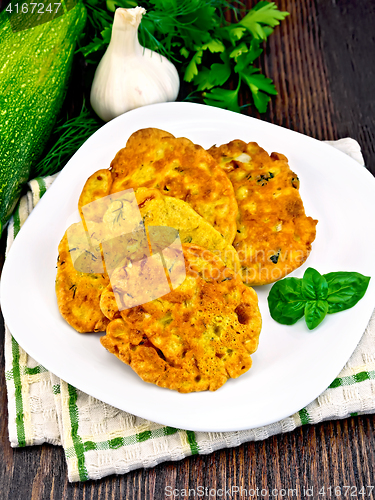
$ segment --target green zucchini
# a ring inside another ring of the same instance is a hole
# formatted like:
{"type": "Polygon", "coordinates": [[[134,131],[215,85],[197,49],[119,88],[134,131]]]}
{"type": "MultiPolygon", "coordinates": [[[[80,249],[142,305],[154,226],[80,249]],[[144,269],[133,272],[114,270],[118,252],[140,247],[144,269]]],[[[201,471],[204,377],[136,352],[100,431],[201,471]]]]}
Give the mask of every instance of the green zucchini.
{"type": "Polygon", "coordinates": [[[62,105],[72,64],[73,55],[76,41],[84,26],[86,18],[86,10],[80,1],[72,8],[59,17],[38,26],[13,33],[6,11],[0,12],[0,233],[9,219],[18,201],[23,185],[28,179],[31,167],[38,160],[49,137],[62,105]]]}

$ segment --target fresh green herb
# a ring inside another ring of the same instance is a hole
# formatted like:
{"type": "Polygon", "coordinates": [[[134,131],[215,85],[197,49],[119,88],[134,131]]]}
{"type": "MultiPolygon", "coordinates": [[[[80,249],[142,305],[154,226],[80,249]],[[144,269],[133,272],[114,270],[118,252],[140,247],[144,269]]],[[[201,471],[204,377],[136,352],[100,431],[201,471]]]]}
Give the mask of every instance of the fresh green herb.
{"type": "Polygon", "coordinates": [[[352,307],[363,297],[366,291],[370,278],[357,273],[341,272],[331,273],[324,275],[325,278],[328,284],[328,288],[327,301],[329,306],[328,313],[332,314],[333,313],[339,312],[352,307]]]}
{"type": "Polygon", "coordinates": [[[275,254],[271,256],[270,255],[270,260],[275,264],[277,264],[279,258],[280,252],[281,250],[279,249],[276,254],[275,254]]]}
{"type": "Polygon", "coordinates": [[[369,284],[370,278],[355,272],[335,272],[323,275],[312,268],[307,268],[302,279],[294,278],[286,278],[277,282],[272,286],[268,298],[268,303],[271,316],[274,320],[282,324],[291,325],[295,323],[304,316],[307,326],[311,330],[317,327],[323,320],[326,315],[342,311],[353,307],[364,295],[369,284]]]}
{"type": "Polygon", "coordinates": [[[139,30],[140,44],[152,50],[157,51],[173,61],[184,81],[191,83],[195,89],[186,99],[190,100],[201,99],[207,104],[238,112],[251,104],[247,102],[241,106],[239,100],[240,90],[247,87],[251,93],[253,102],[260,113],[265,112],[271,95],[278,94],[272,81],[261,74],[259,69],[254,66],[254,62],[263,51],[264,43],[273,30],[289,13],[280,11],[274,2],[260,1],[249,11],[239,2],[237,7],[227,0],[143,0],[138,2],[126,0],[107,0],[105,10],[103,0],[85,0],[85,5],[88,11],[88,25],[86,29],[86,36],[81,42],[80,50],[90,63],[97,63],[109,43],[111,35],[112,17],[108,11],[114,12],[117,7],[131,8],[137,5],[144,7],[147,11],[142,20],[139,30]],[[227,17],[231,18],[234,22],[228,22],[227,17]]]}
{"type": "Polygon", "coordinates": [[[328,304],[326,300],[317,300],[313,301],[308,301],[305,306],[304,313],[307,327],[311,330],[315,328],[322,322],[326,315],[328,311],[328,304]]]}
{"type": "Polygon", "coordinates": [[[328,289],[328,285],[325,278],[319,272],[312,268],[308,268],[305,272],[302,281],[302,294],[306,300],[317,300],[321,299],[323,300],[327,298],[328,289]]]}
{"type": "Polygon", "coordinates": [[[112,222],[114,227],[117,223],[120,227],[123,220],[125,220],[124,213],[125,211],[123,206],[122,206],[116,210],[113,211],[113,215],[114,213],[115,215],[112,222]],[[115,212],[118,212],[116,215],[115,212]]]}
{"type": "Polygon", "coordinates": [[[92,134],[102,126],[100,119],[93,116],[84,104],[79,115],[71,119],[67,119],[66,116],[62,117],[56,125],[53,132],[52,137],[50,142],[51,146],[41,160],[33,167],[30,178],[41,176],[51,175],[62,169],[71,157],[92,134]]]}
{"type": "Polygon", "coordinates": [[[297,278],[286,278],[275,283],[271,289],[268,298],[268,302],[271,315],[274,320],[282,324],[291,325],[297,322],[301,318],[303,317],[306,300],[302,295],[302,280],[297,278]]]}
{"type": "MultiPolygon", "coordinates": [[[[79,51],[84,54],[87,63],[97,65],[110,41],[113,18],[113,13],[117,7],[131,8],[141,4],[147,11],[141,24],[139,33],[141,44],[166,56],[175,63],[184,80],[191,83],[195,90],[186,97],[187,100],[201,99],[207,104],[239,112],[251,103],[240,106],[239,99],[240,91],[245,85],[250,89],[255,106],[261,112],[265,112],[270,96],[277,93],[271,80],[263,76],[253,64],[255,60],[263,51],[263,43],[272,32],[274,27],[287,16],[288,12],[280,12],[274,2],[261,1],[253,9],[243,12],[226,0],[152,0],[139,2],[128,0],[84,0],[88,15],[85,36],[81,39],[79,51]],[[226,11],[235,22],[227,22],[225,15],[226,11]]],[[[80,114],[68,120],[65,115],[57,122],[43,158],[33,167],[30,177],[51,175],[62,169],[77,150],[103,123],[83,104],[80,114]]]]}
{"type": "Polygon", "coordinates": [[[69,290],[73,290],[73,298],[74,300],[75,296],[77,290],[77,286],[78,285],[74,284],[69,288],[69,290]]]}

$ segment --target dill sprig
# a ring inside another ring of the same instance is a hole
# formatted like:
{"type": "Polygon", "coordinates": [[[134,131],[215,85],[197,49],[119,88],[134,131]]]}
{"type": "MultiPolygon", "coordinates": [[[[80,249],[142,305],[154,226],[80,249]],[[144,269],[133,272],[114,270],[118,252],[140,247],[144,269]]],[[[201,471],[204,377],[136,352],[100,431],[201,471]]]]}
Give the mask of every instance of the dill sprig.
{"type": "Polygon", "coordinates": [[[80,50],[90,63],[96,63],[110,42],[112,21],[107,12],[114,12],[117,7],[130,8],[138,5],[147,9],[139,28],[139,38],[142,45],[165,56],[175,64],[182,79],[192,85],[193,91],[185,100],[203,100],[204,103],[238,112],[253,103],[260,113],[265,112],[271,95],[276,95],[277,91],[271,79],[265,77],[254,64],[263,51],[264,43],[275,28],[288,14],[279,10],[274,2],[262,0],[251,9],[247,9],[240,1],[235,6],[228,0],[138,0],[106,0],[106,11],[102,0],[84,0],[91,20],[91,37],[82,40],[80,50]],[[239,97],[242,90],[249,90],[252,97],[252,103],[239,104],[239,97]],[[227,21],[226,14],[235,21],[227,21]]]}
{"type": "MultiPolygon", "coordinates": [[[[271,95],[276,95],[277,91],[271,79],[265,77],[255,65],[257,59],[263,51],[264,43],[273,30],[289,13],[278,11],[276,3],[262,0],[251,9],[246,9],[242,2],[236,2],[236,7],[229,0],[83,0],[88,14],[85,32],[80,42],[77,51],[82,53],[92,70],[99,62],[110,41],[114,11],[117,7],[132,8],[138,5],[144,7],[147,11],[142,20],[139,30],[139,38],[142,45],[165,56],[176,65],[181,79],[190,85],[189,94],[184,100],[192,100],[238,112],[253,104],[260,113],[265,112],[271,95]],[[252,96],[252,102],[245,103],[241,106],[239,100],[240,93],[252,96]]],[[[53,144],[41,161],[34,167],[31,176],[39,176],[50,175],[60,170],[81,145],[103,124],[84,104],[78,117],[69,119],[65,116],[59,120],[55,127],[50,143],[53,144]]]]}
{"type": "Polygon", "coordinates": [[[68,120],[65,116],[60,118],[53,131],[51,143],[54,143],[43,157],[33,168],[30,178],[38,176],[44,176],[51,175],[61,170],[73,155],[91,135],[95,132],[102,126],[102,122],[91,113],[84,104],[79,115],[68,120]],[[56,138],[55,142],[52,141],[56,138]]]}

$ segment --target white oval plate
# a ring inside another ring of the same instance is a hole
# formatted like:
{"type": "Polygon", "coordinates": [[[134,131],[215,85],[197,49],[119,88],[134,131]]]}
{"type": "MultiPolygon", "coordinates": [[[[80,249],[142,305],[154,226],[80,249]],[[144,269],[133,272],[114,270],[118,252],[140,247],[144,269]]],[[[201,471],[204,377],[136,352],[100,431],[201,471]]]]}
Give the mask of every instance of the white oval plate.
{"type": "Polygon", "coordinates": [[[322,273],[337,271],[356,271],[368,276],[375,276],[374,250],[375,246],[375,180],[371,174],[349,157],[326,144],[292,131],[252,118],[216,108],[190,103],[167,103],[145,107],[126,113],[102,127],[83,145],[66,166],[31,214],[16,239],[4,266],[1,283],[2,308],[6,322],[17,341],[30,355],[56,375],[85,392],[120,409],[159,423],[185,429],[203,431],[227,431],[247,429],[269,424],[291,415],[312,401],[329,386],[349,358],[358,343],[367,324],[375,304],[375,279],[371,280],[366,296],[353,308],[327,317],[317,329],[309,332],[303,320],[292,326],[284,326],[272,321],[266,299],[271,286],[257,287],[263,324],[258,351],[253,356],[253,368],[238,379],[229,381],[216,392],[181,394],[143,382],[132,370],[103,348],[99,341],[100,334],[79,334],[64,321],[58,311],[54,287],[58,243],[68,225],[67,221],[77,209],[78,198],[87,177],[100,168],[107,168],[118,150],[125,146],[127,138],[136,130],[147,127],[159,127],[177,136],[184,136],[206,148],[235,139],[257,142],[270,153],[274,151],[284,153],[301,181],[301,194],[307,214],[319,220],[313,250],[306,264],[294,272],[292,276],[301,277],[307,267],[312,266],[322,273]]]}

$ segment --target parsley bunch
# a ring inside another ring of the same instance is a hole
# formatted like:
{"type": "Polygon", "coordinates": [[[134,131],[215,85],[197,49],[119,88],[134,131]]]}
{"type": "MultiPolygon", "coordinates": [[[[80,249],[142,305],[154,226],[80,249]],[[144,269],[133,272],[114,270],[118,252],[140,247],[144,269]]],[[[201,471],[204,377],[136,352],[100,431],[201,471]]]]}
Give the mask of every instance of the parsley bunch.
{"type": "MultiPolygon", "coordinates": [[[[175,63],[183,80],[192,84],[194,90],[187,98],[191,100],[201,97],[206,104],[238,112],[241,110],[239,99],[240,89],[244,86],[250,89],[253,101],[259,112],[265,112],[271,95],[276,95],[277,91],[271,79],[265,77],[253,64],[263,51],[263,43],[288,13],[279,11],[274,2],[261,1],[249,10],[236,8],[228,0],[138,0],[107,0],[104,10],[102,0],[84,0],[88,13],[90,40],[79,49],[91,63],[95,63],[102,54],[110,41],[113,16],[110,12],[114,12],[117,7],[131,8],[138,5],[144,7],[147,12],[143,18],[139,29],[140,43],[144,46],[162,54],[175,63]],[[225,16],[235,18],[235,22],[229,22],[225,16]]],[[[251,105],[247,103],[243,107],[251,105]]]]}

